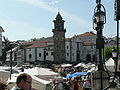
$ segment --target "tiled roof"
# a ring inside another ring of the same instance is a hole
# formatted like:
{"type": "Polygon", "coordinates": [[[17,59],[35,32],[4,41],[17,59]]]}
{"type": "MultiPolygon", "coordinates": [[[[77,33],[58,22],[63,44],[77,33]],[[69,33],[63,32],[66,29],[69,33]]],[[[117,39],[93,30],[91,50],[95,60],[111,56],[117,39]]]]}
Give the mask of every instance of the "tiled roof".
{"type": "Polygon", "coordinates": [[[73,38],[65,38],[65,41],[69,41],[73,38]]]}
{"type": "Polygon", "coordinates": [[[30,46],[26,48],[35,48],[42,47],[46,47],[48,45],[37,43],[33,44],[30,46]]]}
{"type": "Polygon", "coordinates": [[[85,43],[84,41],[83,45],[86,46],[93,46],[97,44],[95,43],[90,43],[92,42],[88,43],[85,43]]]}
{"type": "MultiPolygon", "coordinates": [[[[26,47],[28,48],[32,48],[43,47],[47,47],[48,46],[47,43],[54,43],[53,40],[54,39],[49,39],[51,40],[45,40],[35,41],[25,43],[30,46],[26,47]]],[[[75,36],[71,38],[65,38],[65,42],[69,41],[77,37],[91,36],[96,36],[96,34],[92,32],[85,32],[85,33],[78,35],[75,36]]],[[[94,43],[89,43],[88,45],[94,45],[96,44],[94,43]]],[[[88,43],[84,43],[84,45],[87,45],[87,44],[88,43]]]]}
{"type": "Polygon", "coordinates": [[[92,32],[88,32],[78,35],[79,37],[90,36],[96,36],[96,34],[92,32]]]}
{"type": "Polygon", "coordinates": [[[26,48],[33,48],[42,47],[46,47],[47,46],[46,41],[35,41],[31,42],[31,45],[26,48]]]}

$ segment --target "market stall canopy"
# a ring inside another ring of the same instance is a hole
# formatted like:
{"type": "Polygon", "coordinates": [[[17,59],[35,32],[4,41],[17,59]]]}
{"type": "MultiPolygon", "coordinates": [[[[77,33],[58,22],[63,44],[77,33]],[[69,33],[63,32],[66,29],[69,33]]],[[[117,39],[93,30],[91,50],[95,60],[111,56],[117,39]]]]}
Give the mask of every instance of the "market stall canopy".
{"type": "Polygon", "coordinates": [[[72,64],[62,64],[61,67],[68,67],[72,66],[72,64]]]}
{"type": "MultiPolygon", "coordinates": [[[[47,87],[52,81],[43,80],[43,79],[36,77],[38,76],[31,75],[32,79],[32,87],[38,90],[46,90],[47,87]]],[[[8,86],[9,84],[13,86],[14,85],[15,85],[17,77],[22,73],[25,73],[23,72],[22,72],[18,74],[12,74],[11,80],[10,77],[7,81],[8,86]]]]}
{"type": "Polygon", "coordinates": [[[55,80],[62,81],[64,78],[65,77],[59,76],[54,76],[53,80],[55,80]]]}
{"type": "Polygon", "coordinates": [[[45,68],[37,67],[33,67],[35,68],[25,70],[24,72],[31,75],[59,75],[59,73],[54,72],[49,69],[45,68]]]}
{"type": "Polygon", "coordinates": [[[8,71],[0,70],[0,82],[5,81],[10,77],[10,72],[8,71]]]}
{"type": "Polygon", "coordinates": [[[111,58],[105,62],[106,67],[109,71],[114,72],[115,70],[115,63],[113,59],[111,58]]]}
{"type": "Polygon", "coordinates": [[[83,67],[87,66],[83,63],[79,63],[75,66],[73,67],[83,67]]]}
{"type": "Polygon", "coordinates": [[[97,65],[96,67],[93,67],[89,70],[86,72],[93,72],[98,70],[98,69],[97,65]]]}
{"type": "Polygon", "coordinates": [[[78,72],[74,73],[70,75],[66,76],[66,78],[70,78],[78,76],[85,76],[89,74],[89,72],[78,72]]]}
{"type": "Polygon", "coordinates": [[[95,67],[96,67],[96,65],[91,63],[89,63],[85,65],[84,68],[92,69],[90,68],[95,67]]]}

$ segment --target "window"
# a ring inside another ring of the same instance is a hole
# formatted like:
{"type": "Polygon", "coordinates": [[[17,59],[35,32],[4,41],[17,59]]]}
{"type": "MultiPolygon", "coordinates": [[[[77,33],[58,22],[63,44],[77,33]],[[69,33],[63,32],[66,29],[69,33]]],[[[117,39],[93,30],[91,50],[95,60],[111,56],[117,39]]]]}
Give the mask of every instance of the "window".
{"type": "Polygon", "coordinates": [[[94,49],[94,46],[91,46],[91,49],[94,49]]]}
{"type": "Polygon", "coordinates": [[[67,45],[67,50],[69,48],[67,45]]]}
{"type": "Polygon", "coordinates": [[[67,56],[69,56],[69,53],[67,53],[67,56]]]}
{"type": "Polygon", "coordinates": [[[32,56],[33,55],[29,54],[29,58],[32,58],[32,56]]]}
{"type": "Polygon", "coordinates": [[[48,53],[46,53],[46,56],[48,56],[48,53]]]}
{"type": "Polygon", "coordinates": [[[51,55],[53,55],[53,52],[51,52],[51,55]]]}
{"type": "Polygon", "coordinates": [[[74,56],[74,53],[72,53],[72,56],[74,56]]]}
{"type": "Polygon", "coordinates": [[[39,53],[39,57],[41,57],[41,53],[39,53]]]}

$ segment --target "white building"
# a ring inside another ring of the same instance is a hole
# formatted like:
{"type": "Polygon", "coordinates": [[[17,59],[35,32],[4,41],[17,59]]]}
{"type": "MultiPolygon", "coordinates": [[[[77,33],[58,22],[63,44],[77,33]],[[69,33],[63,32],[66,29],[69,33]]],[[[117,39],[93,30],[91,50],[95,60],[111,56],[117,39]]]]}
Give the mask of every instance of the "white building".
{"type": "Polygon", "coordinates": [[[79,39],[81,38],[75,37],[71,38],[66,39],[65,45],[66,53],[66,60],[72,62],[76,62],[76,61],[80,62],[82,58],[81,55],[82,48],[83,46],[83,42],[79,39]]]}
{"type": "MultiPolygon", "coordinates": [[[[95,61],[96,51],[95,42],[96,44],[96,35],[94,33],[90,32],[86,32],[86,33],[75,36],[71,38],[66,38],[65,41],[65,46],[66,60],[64,61],[73,62],[88,62],[95,61]]],[[[53,43],[54,45],[52,38],[51,40],[45,41],[34,41],[32,42],[23,49],[19,49],[15,52],[16,54],[12,56],[15,56],[13,60],[17,62],[34,62],[32,63],[37,62],[41,62],[45,61],[43,62],[49,61],[53,62],[54,60],[54,54],[53,50],[54,46],[53,43]]],[[[10,55],[8,53],[8,59],[10,55]]]]}
{"type": "Polygon", "coordinates": [[[53,61],[53,42],[49,41],[37,41],[35,42],[30,46],[26,48],[26,62],[32,62],[39,61],[37,62],[41,61],[39,62],[46,61],[53,61]]]}
{"type": "Polygon", "coordinates": [[[2,32],[4,32],[3,28],[0,26],[0,56],[2,56],[2,32]]]}
{"type": "Polygon", "coordinates": [[[83,40],[84,51],[83,49],[84,60],[88,61],[88,62],[92,61],[96,61],[96,55],[97,57],[96,52],[96,38],[97,38],[96,34],[95,34],[92,32],[88,32],[78,35],[81,40],[82,42],[83,40]]]}

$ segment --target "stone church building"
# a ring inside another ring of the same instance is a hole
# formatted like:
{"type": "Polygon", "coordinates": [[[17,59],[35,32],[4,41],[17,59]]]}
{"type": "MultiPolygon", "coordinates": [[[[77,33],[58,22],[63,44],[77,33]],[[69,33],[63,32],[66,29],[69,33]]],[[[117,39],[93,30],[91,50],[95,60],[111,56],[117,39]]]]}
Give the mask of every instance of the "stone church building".
{"type": "MultiPolygon", "coordinates": [[[[58,15],[57,13],[55,20],[53,20],[54,26],[53,30],[52,28],[53,36],[53,37],[42,38],[38,40],[29,42],[26,42],[18,45],[17,47],[13,48],[12,59],[13,62],[17,63],[32,62],[30,63],[47,62],[59,63],[70,62],[95,62],[96,56],[96,34],[95,34],[92,32],[86,32],[82,34],[73,36],[74,37],[69,38],[65,38],[66,28],[65,30],[64,25],[65,21],[62,18],[62,17],[58,11],[58,15]]],[[[10,53],[8,50],[7,55],[7,60],[5,61],[9,62],[10,60],[10,53]]]]}

